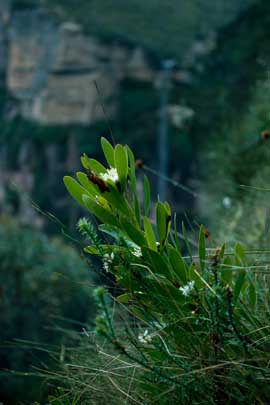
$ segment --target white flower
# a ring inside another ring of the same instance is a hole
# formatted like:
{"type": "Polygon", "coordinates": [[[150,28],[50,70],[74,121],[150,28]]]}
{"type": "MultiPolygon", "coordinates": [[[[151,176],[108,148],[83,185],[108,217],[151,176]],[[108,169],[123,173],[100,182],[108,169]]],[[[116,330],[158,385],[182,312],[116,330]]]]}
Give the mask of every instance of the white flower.
{"type": "Polygon", "coordinates": [[[109,269],[109,264],[106,262],[104,262],[103,265],[104,270],[107,272],[109,272],[110,268],[109,269]]]}
{"type": "Polygon", "coordinates": [[[106,272],[109,272],[110,268],[110,263],[111,265],[114,259],[114,255],[113,251],[110,255],[109,253],[104,254],[103,259],[103,267],[106,272]]]}
{"type": "Polygon", "coordinates": [[[141,332],[138,336],[138,339],[140,343],[145,344],[151,343],[152,339],[152,336],[150,335],[148,330],[146,329],[142,334],[141,332]]]}
{"type": "Polygon", "coordinates": [[[194,288],[195,282],[193,281],[188,282],[185,286],[181,287],[179,287],[179,289],[182,293],[186,297],[190,295],[190,294],[194,288]]]}
{"type": "Polygon", "coordinates": [[[142,252],[140,247],[138,246],[134,246],[132,252],[133,255],[137,257],[141,257],[142,256],[142,252]]]}
{"type": "Polygon", "coordinates": [[[120,180],[119,179],[118,174],[116,168],[110,168],[112,169],[108,169],[107,172],[103,173],[100,173],[99,176],[101,178],[105,181],[110,180],[114,182],[115,183],[120,180]]]}

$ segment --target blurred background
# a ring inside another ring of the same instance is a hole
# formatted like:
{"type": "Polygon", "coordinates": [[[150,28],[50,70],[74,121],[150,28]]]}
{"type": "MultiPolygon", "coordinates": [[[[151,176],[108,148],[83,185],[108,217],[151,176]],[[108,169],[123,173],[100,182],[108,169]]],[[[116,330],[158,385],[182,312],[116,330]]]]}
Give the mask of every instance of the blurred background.
{"type": "Polygon", "coordinates": [[[83,212],[74,204],[63,186],[62,177],[80,170],[80,155],[84,152],[100,160],[100,137],[105,136],[112,142],[127,143],[133,150],[136,158],[143,161],[141,173],[149,175],[153,190],[152,197],[169,200],[179,218],[186,221],[190,232],[198,230],[198,224],[203,223],[209,228],[213,246],[225,240],[231,243],[239,239],[248,245],[268,246],[270,225],[269,206],[270,79],[269,74],[270,45],[270,2],[266,0],[27,0],[0,0],[0,297],[0,401],[6,404],[29,403],[42,398],[49,390],[36,376],[24,378],[23,372],[36,374],[41,364],[53,361],[45,350],[41,353],[29,349],[25,342],[29,341],[51,346],[64,344],[65,336],[62,332],[68,323],[70,328],[80,331],[85,323],[93,323],[96,308],[90,292],[101,279],[89,271],[89,265],[79,256],[79,244],[62,235],[61,228],[76,236],[76,222],[83,212]],[[12,376],[10,370],[18,372],[12,376]]]}

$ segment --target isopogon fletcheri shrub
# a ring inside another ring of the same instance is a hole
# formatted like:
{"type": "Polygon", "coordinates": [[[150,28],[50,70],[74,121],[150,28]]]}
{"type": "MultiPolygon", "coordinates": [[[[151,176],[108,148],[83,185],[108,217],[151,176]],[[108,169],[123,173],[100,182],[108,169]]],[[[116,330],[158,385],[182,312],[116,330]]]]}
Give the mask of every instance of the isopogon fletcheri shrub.
{"type": "Polygon", "coordinates": [[[130,147],[117,144],[114,148],[106,139],[102,137],[101,144],[108,166],[104,166],[99,162],[84,155],[81,160],[85,171],[77,173],[77,180],[68,176],[63,179],[69,192],[98,222],[98,233],[88,219],[82,219],[78,226],[90,244],[85,249],[86,253],[100,257],[104,270],[112,275],[118,287],[117,292],[111,300],[115,304],[113,310],[104,287],[96,290],[101,312],[96,321],[96,331],[107,338],[115,348],[134,368],[140,393],[145,403],[217,403],[225,401],[229,403],[246,403],[247,399],[263,404],[270,398],[269,377],[269,288],[267,251],[245,251],[241,244],[226,250],[225,245],[215,248],[206,248],[205,229],[201,226],[198,238],[197,252],[191,247],[184,225],[181,246],[176,221],[167,202],[158,201],[155,206],[155,222],[149,216],[151,198],[149,180],[144,176],[143,203],[139,201],[136,184],[136,163],[130,147]],[[119,319],[123,322],[119,328],[119,319]]]}

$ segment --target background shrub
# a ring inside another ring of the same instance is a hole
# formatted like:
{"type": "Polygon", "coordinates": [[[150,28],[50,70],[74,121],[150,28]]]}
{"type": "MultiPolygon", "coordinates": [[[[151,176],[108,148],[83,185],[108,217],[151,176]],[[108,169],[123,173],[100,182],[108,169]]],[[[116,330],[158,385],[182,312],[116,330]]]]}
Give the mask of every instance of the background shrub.
{"type": "Polygon", "coordinates": [[[0,345],[1,372],[0,385],[1,399],[6,403],[28,403],[32,400],[40,398],[42,390],[46,391],[45,385],[41,386],[41,380],[23,376],[24,372],[36,373],[35,367],[44,368],[45,362],[54,367],[52,358],[49,354],[50,350],[60,345],[65,345],[66,336],[63,330],[68,329],[81,331],[83,323],[91,321],[95,313],[95,306],[91,295],[92,283],[86,265],[76,251],[68,243],[64,243],[59,239],[50,240],[38,232],[19,225],[11,219],[2,218],[0,224],[0,279],[1,291],[0,308],[1,316],[0,345]],[[12,375],[8,370],[21,372],[21,376],[12,375]]]}

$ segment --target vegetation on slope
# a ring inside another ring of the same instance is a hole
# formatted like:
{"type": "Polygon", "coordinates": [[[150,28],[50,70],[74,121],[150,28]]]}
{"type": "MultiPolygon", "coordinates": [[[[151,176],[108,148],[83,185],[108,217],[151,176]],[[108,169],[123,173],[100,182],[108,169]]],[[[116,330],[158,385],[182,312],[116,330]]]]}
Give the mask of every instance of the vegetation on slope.
{"type": "Polygon", "coordinates": [[[140,44],[153,51],[161,57],[172,57],[181,61],[185,52],[189,49],[196,37],[206,34],[210,31],[214,31],[234,19],[238,12],[251,4],[254,0],[223,0],[219,1],[213,0],[191,0],[182,2],[172,0],[168,0],[164,3],[157,0],[131,0],[127,1],[121,0],[16,0],[15,5],[19,7],[37,4],[47,5],[62,18],[75,20],[81,24],[86,32],[105,39],[121,39],[140,44]]]}

